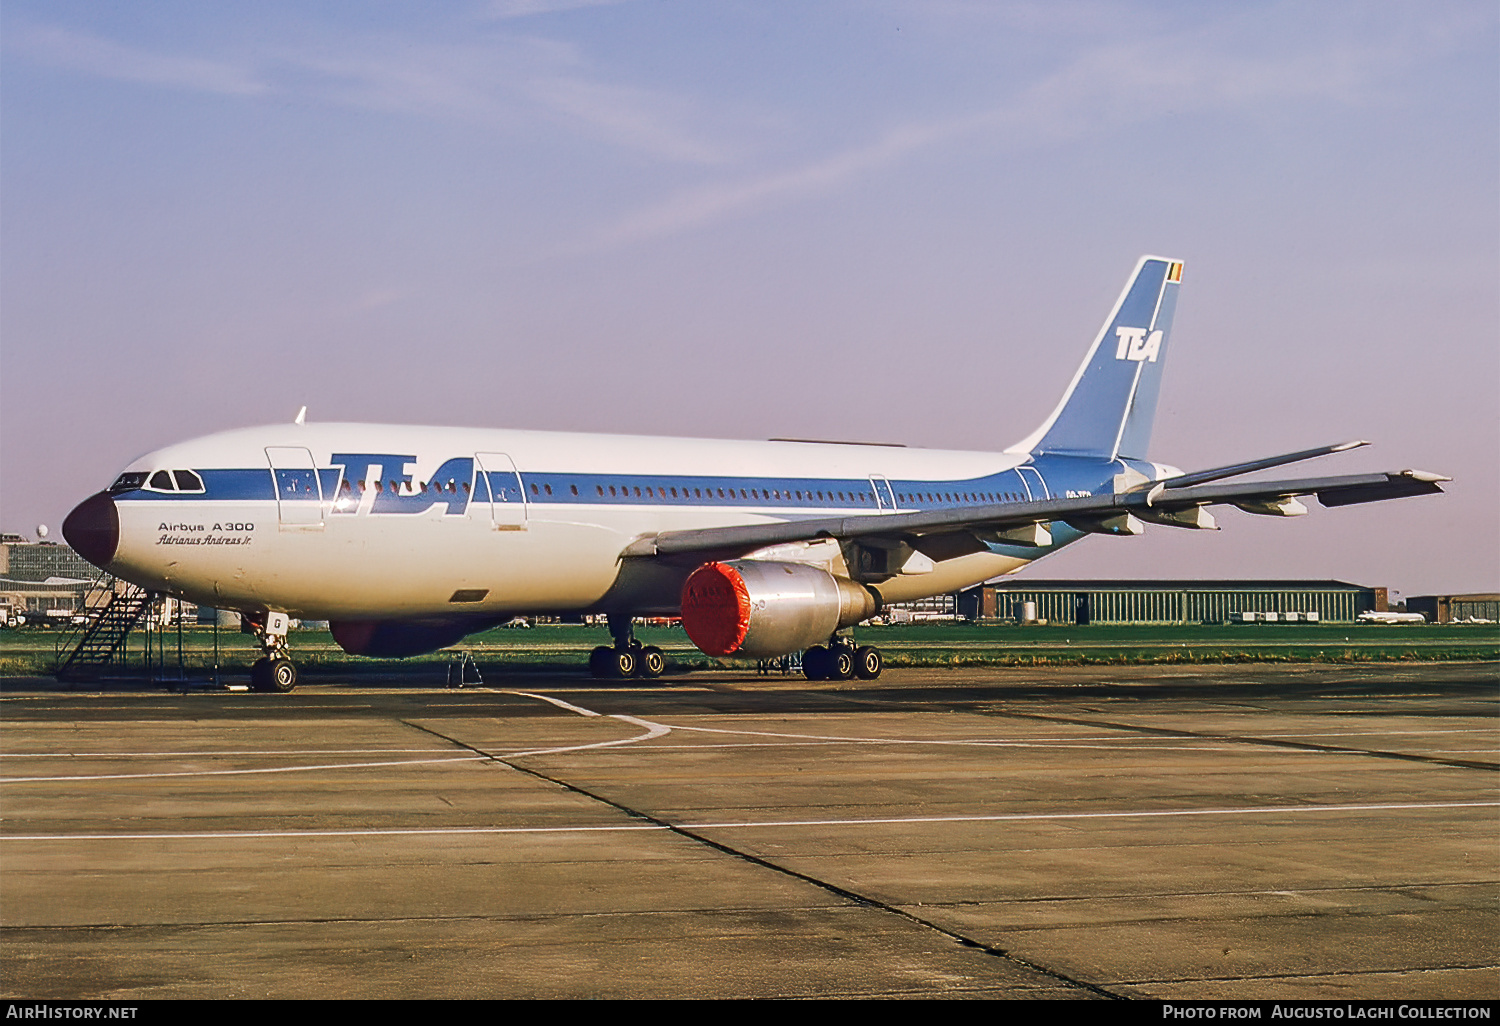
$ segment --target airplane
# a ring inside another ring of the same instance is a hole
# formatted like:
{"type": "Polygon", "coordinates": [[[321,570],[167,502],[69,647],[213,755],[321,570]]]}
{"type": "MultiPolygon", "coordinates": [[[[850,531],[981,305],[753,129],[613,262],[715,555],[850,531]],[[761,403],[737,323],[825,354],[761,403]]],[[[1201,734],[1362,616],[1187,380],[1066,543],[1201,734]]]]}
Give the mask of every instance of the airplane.
{"type": "Polygon", "coordinates": [[[1361,623],[1388,624],[1423,624],[1427,622],[1426,617],[1421,613],[1367,610],[1357,615],[1356,622],[1361,623]]]}
{"type": "Polygon", "coordinates": [[[605,615],[613,643],[595,648],[588,664],[598,678],[657,677],[666,668],[663,652],[634,639],[632,618],[679,615],[690,640],[706,654],[764,659],[800,652],[808,679],[874,679],[883,669],[880,650],[852,643],[847,630],[895,604],[952,592],[1011,572],[1088,535],[1139,536],[1146,525],[1217,530],[1209,506],[1229,504],[1254,515],[1304,515],[1303,495],[1329,507],[1441,492],[1442,476],[1418,471],[1227,483],[1230,479],[1367,444],[1347,442],[1187,473],[1146,458],[1183,267],[1179,260],[1146,255],[1137,264],[1056,408],[1034,432],[1001,452],[926,450],[897,445],[780,439],[761,442],[341,423],[307,423],[304,409],[292,423],[228,431],[156,450],[131,463],[108,488],[80,502],[63,523],[64,537],[89,562],[144,589],[239,613],[264,650],[251,672],[257,690],[290,691],[298,676],[286,642],[289,619],[326,620],[344,651],[376,658],[431,653],[520,615],[605,615]]]}

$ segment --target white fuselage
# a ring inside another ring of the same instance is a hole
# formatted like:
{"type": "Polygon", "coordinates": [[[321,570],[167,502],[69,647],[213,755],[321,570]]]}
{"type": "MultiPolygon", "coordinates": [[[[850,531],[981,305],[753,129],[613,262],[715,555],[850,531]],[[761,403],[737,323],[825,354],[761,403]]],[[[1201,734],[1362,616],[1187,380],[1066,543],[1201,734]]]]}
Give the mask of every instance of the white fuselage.
{"type": "MultiPolygon", "coordinates": [[[[1026,456],[847,444],[733,441],[355,424],[290,424],[226,432],[158,450],[133,463],[122,477],[145,475],[139,488],[115,491],[120,540],[110,570],[138,584],[222,608],[276,610],[308,619],[391,620],[628,608],[635,613],[675,611],[681,574],[657,573],[624,582],[622,551],[635,540],[655,533],[813,517],[865,515],[1047,497],[1047,485],[1026,456]],[[192,471],[164,481],[162,471],[192,471]]],[[[930,564],[878,584],[887,602],[939,594],[1013,570],[1028,561],[1013,554],[986,552],[930,564]]],[[[843,569],[839,545],[827,542],[778,547],[773,557],[843,569]]]]}

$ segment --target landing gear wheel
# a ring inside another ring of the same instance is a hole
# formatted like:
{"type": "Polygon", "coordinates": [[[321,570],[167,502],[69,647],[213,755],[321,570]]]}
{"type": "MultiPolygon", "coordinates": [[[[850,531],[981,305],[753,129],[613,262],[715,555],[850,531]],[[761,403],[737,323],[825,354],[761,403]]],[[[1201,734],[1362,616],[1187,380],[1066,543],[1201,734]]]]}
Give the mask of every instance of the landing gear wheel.
{"type": "Polygon", "coordinates": [[[602,679],[612,677],[613,673],[611,665],[615,649],[608,646],[597,646],[591,653],[589,659],[589,667],[591,676],[597,679],[602,679]]]}
{"type": "Polygon", "coordinates": [[[827,680],[830,674],[830,664],[831,660],[829,650],[822,646],[812,646],[803,653],[802,664],[804,675],[810,681],[827,680]]]}
{"type": "Polygon", "coordinates": [[[883,656],[877,648],[870,646],[862,646],[854,651],[854,673],[859,679],[872,680],[879,677],[883,667],[883,656]]]}
{"type": "Polygon", "coordinates": [[[629,678],[635,675],[638,663],[636,651],[631,649],[610,649],[610,655],[609,666],[611,671],[609,675],[616,678],[629,678]]]}
{"type": "Polygon", "coordinates": [[[661,650],[654,647],[641,648],[637,647],[618,648],[607,646],[599,646],[592,650],[589,659],[590,674],[597,679],[624,679],[637,676],[646,677],[659,676],[665,668],[665,658],[661,650]]]}
{"type": "Polygon", "coordinates": [[[258,692],[265,692],[271,690],[271,682],[270,670],[271,660],[267,657],[262,657],[253,663],[251,669],[251,689],[258,692]]]}
{"type": "Polygon", "coordinates": [[[855,659],[853,650],[845,645],[840,645],[830,651],[831,665],[830,679],[839,680],[849,680],[855,676],[855,659]]]}
{"type": "Polygon", "coordinates": [[[269,685],[267,689],[280,693],[289,693],[295,689],[298,677],[295,665],[291,660],[284,658],[277,658],[270,661],[267,676],[269,685]]]}
{"type": "Polygon", "coordinates": [[[665,654],[656,646],[647,646],[639,650],[636,671],[637,675],[642,678],[653,679],[661,676],[665,670],[666,666],[665,654]]]}

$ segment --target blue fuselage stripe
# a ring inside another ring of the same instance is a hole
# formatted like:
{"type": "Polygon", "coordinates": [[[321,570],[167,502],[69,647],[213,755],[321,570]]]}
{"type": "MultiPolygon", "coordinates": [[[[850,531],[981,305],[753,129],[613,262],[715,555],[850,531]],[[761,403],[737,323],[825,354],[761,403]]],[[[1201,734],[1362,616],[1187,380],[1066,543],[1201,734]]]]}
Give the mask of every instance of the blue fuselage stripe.
{"type": "MultiPolygon", "coordinates": [[[[412,475],[389,475],[377,482],[345,481],[342,467],[321,468],[316,472],[324,501],[360,495],[360,486],[374,487],[392,506],[418,500],[429,506],[448,500],[450,509],[473,502],[489,504],[491,494],[499,502],[518,502],[523,496],[529,505],[598,505],[877,511],[895,506],[906,511],[1037,500],[1109,490],[1121,463],[1092,458],[1041,456],[1018,472],[1013,469],[982,477],[956,480],[792,478],[520,472],[483,470],[470,459],[451,460],[443,466],[444,476],[431,482],[416,481],[426,489],[411,494],[412,475]]],[[[270,469],[197,469],[206,489],[200,492],[162,492],[142,488],[114,495],[117,501],[165,501],[198,502],[271,501],[278,498],[277,479],[270,469]]],[[[284,475],[311,475],[310,471],[280,472],[284,475]]]]}

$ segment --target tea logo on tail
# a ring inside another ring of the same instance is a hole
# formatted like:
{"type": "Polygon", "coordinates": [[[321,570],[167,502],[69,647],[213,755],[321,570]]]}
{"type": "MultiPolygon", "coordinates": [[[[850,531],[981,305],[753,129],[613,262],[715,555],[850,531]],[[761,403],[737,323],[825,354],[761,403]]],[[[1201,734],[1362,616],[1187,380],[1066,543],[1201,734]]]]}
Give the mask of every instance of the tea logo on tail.
{"type": "Polygon", "coordinates": [[[1115,359],[1122,360],[1156,362],[1163,336],[1163,330],[1157,330],[1147,333],[1147,328],[1119,327],[1116,332],[1118,339],[1115,359]]]}

